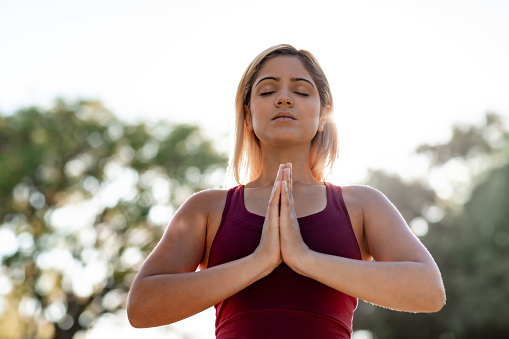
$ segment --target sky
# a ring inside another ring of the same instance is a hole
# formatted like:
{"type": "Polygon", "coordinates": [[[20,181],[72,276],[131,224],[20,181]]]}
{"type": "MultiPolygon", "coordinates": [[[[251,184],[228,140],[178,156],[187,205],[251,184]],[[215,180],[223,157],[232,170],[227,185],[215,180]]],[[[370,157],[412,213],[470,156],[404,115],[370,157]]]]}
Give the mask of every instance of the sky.
{"type": "Polygon", "coordinates": [[[312,52],[319,60],[330,82],[335,102],[335,115],[340,137],[340,159],[330,181],[339,184],[359,183],[370,169],[382,168],[408,178],[419,177],[427,172],[424,158],[413,155],[416,146],[448,141],[453,123],[480,124],[487,111],[498,113],[509,122],[509,0],[447,0],[275,1],[138,1],[104,0],[72,1],[1,0],[0,5],[0,113],[11,114],[21,107],[36,105],[48,108],[57,96],[67,100],[98,99],[121,119],[131,122],[167,120],[171,122],[199,124],[206,135],[215,139],[218,149],[228,152],[234,119],[234,97],[238,83],[246,67],[257,54],[275,44],[286,43],[312,52]]]}
{"type": "Polygon", "coordinates": [[[423,175],[424,160],[411,155],[419,144],[443,142],[448,139],[452,125],[456,123],[481,123],[487,110],[509,117],[509,2],[500,0],[362,1],[184,1],[58,1],[2,0],[0,4],[0,45],[3,53],[0,68],[0,112],[11,114],[18,108],[33,105],[49,107],[56,97],[72,100],[80,98],[100,100],[120,118],[129,122],[168,120],[172,122],[196,123],[203,127],[205,134],[215,139],[217,148],[229,152],[234,115],[234,97],[240,77],[251,60],[265,48],[280,43],[288,43],[310,51],[318,58],[331,84],[335,102],[335,115],[340,135],[340,159],[331,181],[344,184],[362,181],[369,168],[382,168],[409,177],[423,175]]]}

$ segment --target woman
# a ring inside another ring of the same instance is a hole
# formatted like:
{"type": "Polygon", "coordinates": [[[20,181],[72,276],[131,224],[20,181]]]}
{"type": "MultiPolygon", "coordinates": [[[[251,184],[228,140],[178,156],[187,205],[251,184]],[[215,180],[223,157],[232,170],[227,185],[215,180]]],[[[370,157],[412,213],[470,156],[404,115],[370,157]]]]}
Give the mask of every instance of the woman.
{"type": "Polygon", "coordinates": [[[445,294],[439,270],[428,251],[411,232],[397,210],[380,192],[365,186],[338,187],[325,182],[325,174],[337,157],[337,133],[332,117],[333,102],[327,80],[317,61],[309,52],[286,45],[278,45],[263,51],[248,67],[239,85],[236,100],[236,145],[229,169],[237,183],[248,182],[228,190],[208,190],[193,195],[178,210],[158,245],[145,262],[132,285],[128,305],[129,320],[134,327],[150,327],[172,323],[193,315],[211,306],[216,305],[216,334],[218,338],[350,338],[352,331],[352,319],[358,298],[383,307],[410,312],[437,312],[445,303],[445,294]]]}

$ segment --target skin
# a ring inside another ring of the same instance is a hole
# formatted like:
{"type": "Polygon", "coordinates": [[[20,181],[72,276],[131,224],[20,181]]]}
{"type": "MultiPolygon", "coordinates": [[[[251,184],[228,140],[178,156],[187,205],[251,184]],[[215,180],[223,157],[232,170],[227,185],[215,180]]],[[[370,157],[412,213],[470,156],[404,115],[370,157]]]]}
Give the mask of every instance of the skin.
{"type": "Polygon", "coordinates": [[[175,214],[160,242],[149,256],[131,286],[127,308],[129,320],[134,327],[150,327],[173,323],[209,308],[271,273],[283,261],[294,271],[350,295],[383,307],[410,312],[435,312],[441,309],[446,301],[440,272],[429,252],[411,232],[400,214],[385,196],[376,190],[365,186],[342,186],[343,195],[363,260],[356,260],[319,253],[309,249],[302,239],[297,218],[323,210],[327,202],[324,184],[314,178],[309,167],[310,143],[315,134],[323,130],[331,107],[321,107],[318,92],[312,78],[298,59],[290,56],[278,56],[266,62],[259,71],[254,83],[249,107],[245,107],[246,126],[259,138],[262,151],[262,171],[259,177],[245,186],[245,205],[249,212],[265,216],[260,243],[255,251],[246,257],[207,269],[210,247],[219,227],[226,198],[227,190],[209,190],[198,193],[189,198],[175,214]],[[283,114],[286,118],[274,119],[283,114]]]}

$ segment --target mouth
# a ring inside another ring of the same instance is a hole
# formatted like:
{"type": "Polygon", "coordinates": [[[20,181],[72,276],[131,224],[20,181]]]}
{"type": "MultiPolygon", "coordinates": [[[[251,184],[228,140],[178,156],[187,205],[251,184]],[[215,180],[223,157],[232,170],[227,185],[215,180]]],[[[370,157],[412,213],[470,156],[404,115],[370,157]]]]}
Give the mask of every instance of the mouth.
{"type": "Polygon", "coordinates": [[[287,121],[289,121],[296,120],[295,116],[289,112],[278,112],[272,119],[272,120],[287,121]]]}

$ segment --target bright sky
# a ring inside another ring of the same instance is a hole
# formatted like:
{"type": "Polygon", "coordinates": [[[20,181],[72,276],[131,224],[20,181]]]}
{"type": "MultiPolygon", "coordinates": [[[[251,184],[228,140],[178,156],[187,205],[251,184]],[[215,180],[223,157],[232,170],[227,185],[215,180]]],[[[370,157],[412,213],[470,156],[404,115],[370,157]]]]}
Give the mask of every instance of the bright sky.
{"type": "Polygon", "coordinates": [[[336,105],[335,112],[341,139],[340,161],[332,183],[353,183],[362,180],[368,168],[383,168],[409,176],[424,174],[423,160],[410,156],[418,144],[445,141],[454,122],[475,123],[482,121],[485,111],[493,111],[509,119],[509,2],[501,0],[454,0],[274,1],[156,1],[97,0],[77,1],[53,0],[1,0],[0,5],[0,111],[9,114],[21,107],[34,104],[48,106],[57,95],[67,99],[98,98],[121,119],[132,121],[167,119],[176,122],[199,123],[208,135],[218,139],[218,147],[226,151],[234,117],[234,97],[238,81],[250,61],[265,48],[280,43],[288,43],[311,51],[320,61],[331,84],[336,105]]]}
{"type": "Polygon", "coordinates": [[[237,84],[248,63],[262,50],[277,43],[288,43],[310,50],[320,61],[330,81],[336,105],[335,112],[341,139],[341,158],[334,181],[348,183],[362,180],[367,168],[384,168],[407,175],[419,174],[422,162],[408,157],[419,143],[445,141],[454,122],[479,123],[487,110],[509,117],[509,2],[500,0],[360,1],[159,1],[155,0],[139,1],[57,1],[4,0],[0,4],[0,45],[3,51],[0,66],[0,112],[11,113],[19,107],[35,104],[48,106],[57,95],[66,98],[98,98],[120,118],[131,121],[167,119],[171,121],[198,123],[213,137],[224,136],[217,145],[227,151],[229,133],[232,129],[234,97],[237,84]]]}

